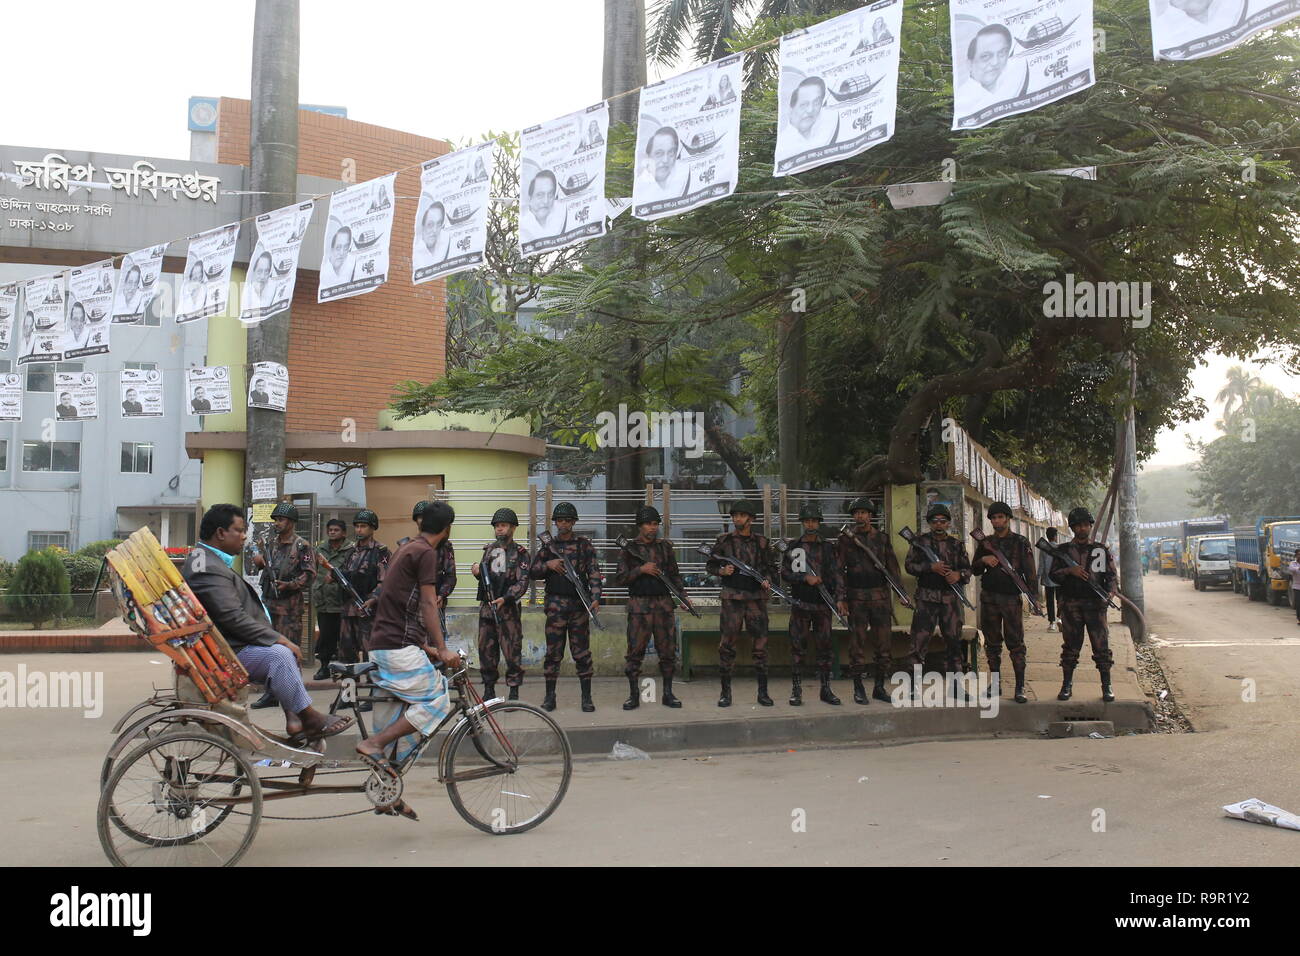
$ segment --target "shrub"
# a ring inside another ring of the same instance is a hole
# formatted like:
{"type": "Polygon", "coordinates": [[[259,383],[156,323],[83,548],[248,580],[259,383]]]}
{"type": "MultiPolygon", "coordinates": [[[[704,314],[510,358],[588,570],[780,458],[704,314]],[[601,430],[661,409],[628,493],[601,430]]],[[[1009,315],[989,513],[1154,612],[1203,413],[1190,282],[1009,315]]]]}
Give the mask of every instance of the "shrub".
{"type": "Polygon", "coordinates": [[[4,559],[0,559],[0,589],[8,588],[9,584],[16,569],[16,563],[4,559]]]}
{"type": "Polygon", "coordinates": [[[10,591],[6,598],[9,608],[18,619],[30,621],[37,629],[46,621],[63,617],[71,611],[70,581],[62,560],[54,548],[26,553],[20,560],[10,582],[10,591]]]}
{"type": "Polygon", "coordinates": [[[102,557],[89,557],[78,552],[74,554],[67,554],[61,555],[61,561],[70,581],[70,587],[72,591],[89,591],[94,585],[102,563],[102,557]]]}
{"type": "Polygon", "coordinates": [[[107,551],[122,543],[121,539],[106,539],[87,544],[81,548],[76,552],[76,556],[89,558],[99,562],[107,551]]]}

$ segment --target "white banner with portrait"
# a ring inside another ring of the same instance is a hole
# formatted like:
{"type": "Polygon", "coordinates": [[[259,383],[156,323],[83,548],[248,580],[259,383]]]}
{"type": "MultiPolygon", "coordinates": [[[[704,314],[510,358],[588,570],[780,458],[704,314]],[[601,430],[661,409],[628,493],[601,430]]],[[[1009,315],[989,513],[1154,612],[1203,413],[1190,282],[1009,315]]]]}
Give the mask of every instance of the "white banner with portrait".
{"type": "Polygon", "coordinates": [[[179,287],[175,317],[177,323],[185,323],[225,313],[228,301],[232,265],[239,233],[239,223],[233,223],[206,231],[190,239],[186,261],[179,287]]]}
{"type": "Polygon", "coordinates": [[[65,297],[64,293],[65,273],[34,277],[23,283],[21,339],[17,365],[39,362],[56,362],[62,359],[62,348],[65,331],[65,297]]]}
{"type": "Polygon", "coordinates": [[[774,175],[787,176],[858,154],[893,137],[895,120],[903,0],[883,0],[781,38],[777,136],[774,175]]]}
{"type": "Polygon", "coordinates": [[[979,128],[1005,117],[1027,112],[1093,86],[1096,82],[1093,52],[1093,6],[1091,0],[950,0],[950,14],[954,95],[953,130],[979,128]]]}
{"type": "Polygon", "coordinates": [[[67,313],[63,354],[65,360],[90,355],[108,353],[110,349],[110,315],[114,297],[114,284],[115,270],[111,259],[72,269],[68,272],[67,288],[67,313]]]}
{"type": "Polygon", "coordinates": [[[301,245],[312,216],[314,200],[262,214],[255,219],[256,241],[250,257],[248,270],[241,293],[240,320],[246,323],[256,323],[288,310],[293,296],[301,245]]]}
{"type": "Polygon", "coordinates": [[[123,418],[162,417],[164,412],[163,403],[163,384],[162,371],[157,369],[124,369],[119,373],[120,395],[123,418]]]}
{"type": "Polygon", "coordinates": [[[98,418],[98,400],[97,377],[94,372],[55,372],[56,417],[59,422],[93,420],[98,418]]]}
{"type": "Polygon", "coordinates": [[[1300,0],[1149,0],[1153,53],[1155,60],[1189,60],[1210,56],[1238,46],[1253,35],[1300,16],[1300,0]]]}
{"type": "Polygon", "coordinates": [[[233,412],[232,392],[228,365],[212,367],[190,367],[186,369],[186,387],[187,409],[190,414],[201,415],[233,412]]]}
{"type": "Polygon", "coordinates": [[[325,232],[317,302],[333,301],[370,292],[387,281],[389,268],[389,249],[394,211],[394,184],[397,173],[391,174],[338,190],[332,194],[325,232]]]}
{"type": "Polygon", "coordinates": [[[289,381],[287,366],[272,362],[258,362],[253,364],[249,379],[248,406],[284,412],[287,407],[287,396],[289,381]]]}
{"type": "Polygon", "coordinates": [[[8,350],[12,339],[12,332],[18,307],[19,286],[16,282],[5,285],[0,285],[0,351],[8,350]]]}
{"type": "Polygon", "coordinates": [[[494,167],[496,145],[493,140],[424,162],[421,167],[421,190],[416,215],[412,254],[412,283],[418,284],[484,265],[492,171],[494,167]]]}
{"type": "Polygon", "coordinates": [[[111,313],[111,323],[140,323],[145,320],[149,306],[161,288],[159,281],[164,256],[169,244],[164,243],[139,250],[125,255],[117,277],[115,295],[111,313]]]}
{"type": "Polygon", "coordinates": [[[16,372],[5,372],[0,374],[0,421],[7,422],[18,422],[22,420],[23,406],[23,382],[22,375],[16,372]]]}
{"type": "Polygon", "coordinates": [[[691,71],[641,88],[633,190],[633,215],[646,221],[683,213],[730,195],[736,188],[738,169],[742,56],[732,55],[691,71]]]}
{"type": "Polygon", "coordinates": [[[521,141],[519,232],[520,251],[524,255],[533,255],[563,248],[605,235],[605,169],[609,116],[608,105],[604,101],[588,108],[523,130],[521,141]]]}

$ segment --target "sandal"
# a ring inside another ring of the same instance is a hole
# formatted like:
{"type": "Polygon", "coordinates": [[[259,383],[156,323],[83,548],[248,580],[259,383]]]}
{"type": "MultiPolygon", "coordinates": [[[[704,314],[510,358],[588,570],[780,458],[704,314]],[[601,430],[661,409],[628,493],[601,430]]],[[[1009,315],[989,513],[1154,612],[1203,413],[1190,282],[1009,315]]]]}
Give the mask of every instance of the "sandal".
{"type": "Polygon", "coordinates": [[[382,753],[374,754],[356,751],[359,758],[370,766],[377,773],[386,774],[394,779],[399,779],[400,775],[396,767],[382,753]]]}
{"type": "Polygon", "coordinates": [[[375,808],[374,812],[378,815],[399,815],[407,819],[418,822],[418,816],[415,810],[400,800],[390,808],[375,808]]]}
{"type": "Polygon", "coordinates": [[[286,742],[291,746],[299,746],[308,742],[334,736],[348,729],[355,722],[352,716],[328,715],[324,724],[319,728],[313,731],[301,730],[294,734],[288,736],[286,742]]]}

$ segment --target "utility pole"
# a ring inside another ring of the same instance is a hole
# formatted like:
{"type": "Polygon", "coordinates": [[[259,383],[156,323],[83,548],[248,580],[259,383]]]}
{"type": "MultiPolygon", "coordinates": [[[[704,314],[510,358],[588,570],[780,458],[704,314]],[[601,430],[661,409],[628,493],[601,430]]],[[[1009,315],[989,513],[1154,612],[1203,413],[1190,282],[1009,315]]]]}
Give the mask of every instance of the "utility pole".
{"type": "MultiPolygon", "coordinates": [[[[1127,413],[1119,426],[1122,430],[1122,458],[1118,494],[1121,593],[1141,611],[1145,610],[1139,534],[1139,521],[1136,480],[1136,453],[1134,401],[1136,393],[1136,356],[1130,351],[1127,356],[1130,380],[1129,398],[1127,413]]],[[[1123,610],[1122,619],[1133,634],[1143,633],[1143,629],[1127,604],[1123,610]]]]}
{"type": "MultiPolygon", "coordinates": [[[[255,12],[251,91],[250,167],[251,213],[258,215],[293,203],[296,199],[298,158],[299,40],[299,0],[257,0],[255,12]]],[[[247,411],[247,437],[244,500],[252,502],[251,481],[255,478],[275,478],[278,499],[282,493],[285,465],[285,413],[251,407],[247,411]]],[[[252,326],[247,333],[247,363],[266,361],[287,365],[290,324],[289,311],[252,326]]]]}

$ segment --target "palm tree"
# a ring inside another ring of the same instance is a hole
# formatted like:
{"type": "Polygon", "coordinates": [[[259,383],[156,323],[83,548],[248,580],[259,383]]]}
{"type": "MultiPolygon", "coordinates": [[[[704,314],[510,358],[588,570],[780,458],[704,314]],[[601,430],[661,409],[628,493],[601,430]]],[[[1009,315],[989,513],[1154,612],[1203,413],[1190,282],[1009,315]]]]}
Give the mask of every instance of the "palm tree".
{"type": "Polygon", "coordinates": [[[1228,370],[1224,386],[1216,396],[1216,401],[1224,403],[1223,425],[1230,426],[1235,418],[1251,407],[1251,396],[1261,385],[1259,378],[1251,375],[1241,366],[1233,366],[1228,370]]]}
{"type": "MultiPolygon", "coordinates": [[[[647,43],[648,60],[657,66],[670,67],[677,63],[689,38],[693,38],[692,57],[695,62],[704,63],[720,58],[729,51],[728,44],[742,28],[751,25],[757,19],[829,13],[843,6],[842,0],[659,0],[651,11],[647,43]]],[[[751,64],[750,76],[760,69],[758,63],[770,62],[770,56],[751,64]]]]}

